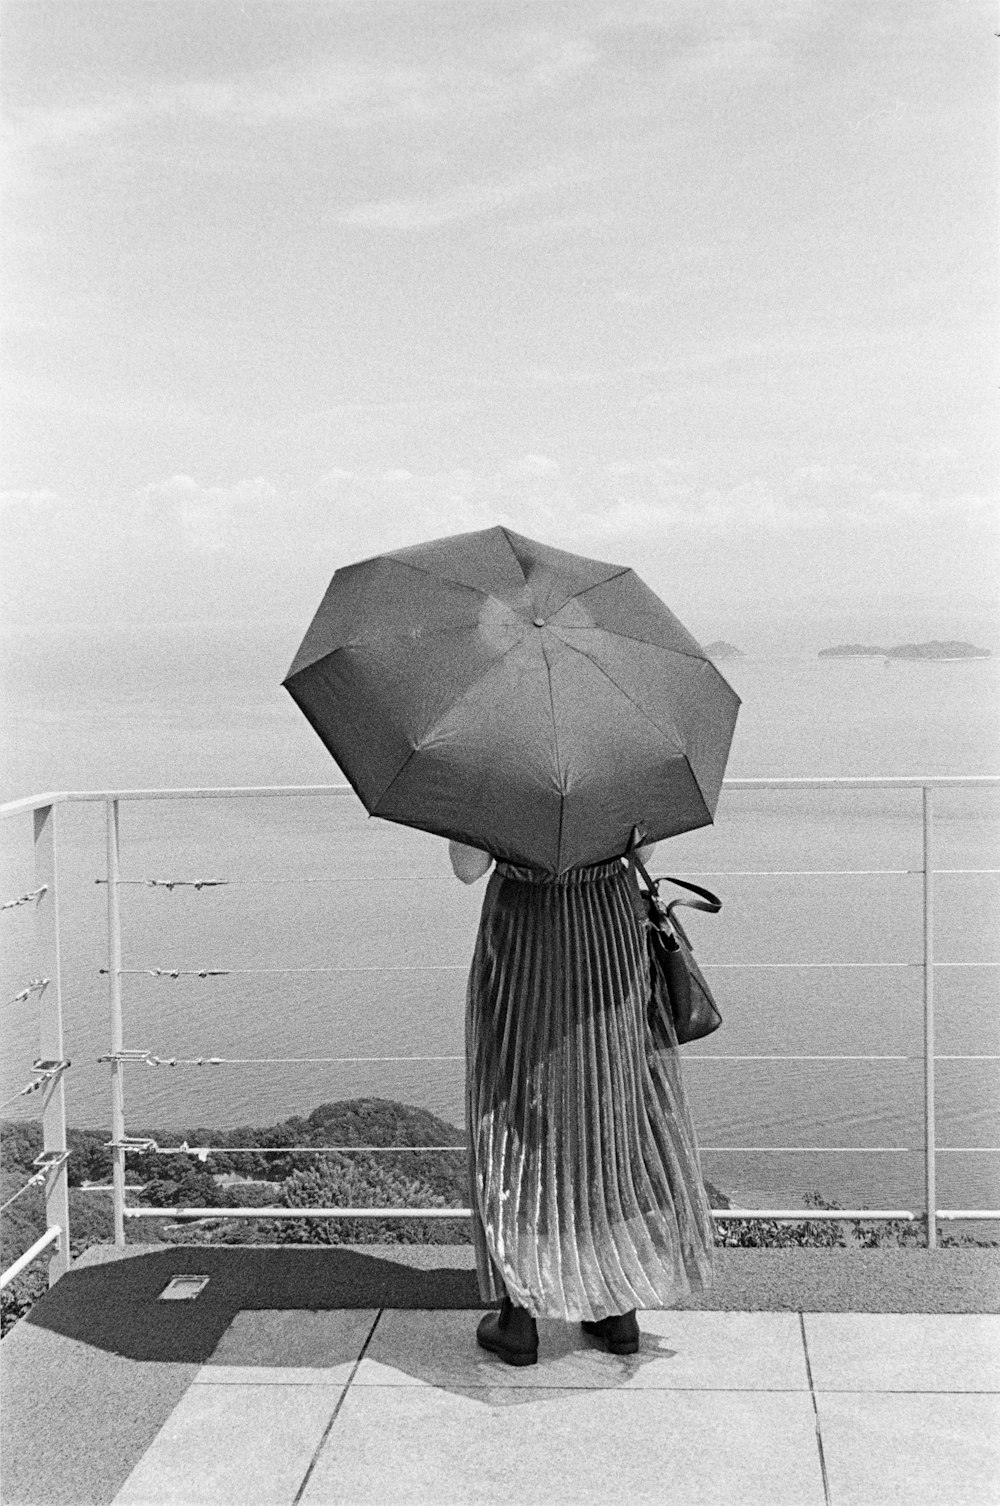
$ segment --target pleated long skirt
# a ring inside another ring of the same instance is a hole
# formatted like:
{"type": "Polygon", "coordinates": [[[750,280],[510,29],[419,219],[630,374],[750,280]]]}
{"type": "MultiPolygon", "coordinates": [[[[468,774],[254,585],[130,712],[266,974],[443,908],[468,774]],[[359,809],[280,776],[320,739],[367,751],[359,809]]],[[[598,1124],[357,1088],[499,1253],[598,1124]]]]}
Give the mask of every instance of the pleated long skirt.
{"type": "Polygon", "coordinates": [[[648,1008],[650,980],[637,884],[631,870],[617,861],[555,877],[500,862],[489,878],[468,986],[466,1024],[470,1196],[479,1285],[485,1303],[505,1294],[533,1315],[588,1321],[634,1309],[662,1308],[711,1282],[713,1262],[712,1226],[673,1028],[666,1008],[648,1008]]]}

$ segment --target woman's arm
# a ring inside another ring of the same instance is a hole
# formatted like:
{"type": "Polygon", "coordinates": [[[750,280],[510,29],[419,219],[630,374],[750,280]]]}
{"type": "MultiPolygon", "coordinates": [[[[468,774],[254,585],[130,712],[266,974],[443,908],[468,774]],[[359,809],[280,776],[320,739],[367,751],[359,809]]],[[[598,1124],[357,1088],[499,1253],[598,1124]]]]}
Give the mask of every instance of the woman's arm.
{"type": "Polygon", "coordinates": [[[491,865],[493,860],[490,854],[471,846],[450,839],[449,844],[449,856],[454,873],[464,884],[472,884],[485,874],[491,865]]]}

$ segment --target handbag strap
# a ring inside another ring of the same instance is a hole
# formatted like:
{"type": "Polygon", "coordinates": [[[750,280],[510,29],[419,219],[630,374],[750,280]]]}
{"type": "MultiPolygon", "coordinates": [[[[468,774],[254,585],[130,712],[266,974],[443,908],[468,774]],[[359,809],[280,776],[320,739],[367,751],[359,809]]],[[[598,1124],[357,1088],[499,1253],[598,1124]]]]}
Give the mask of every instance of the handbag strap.
{"type": "Polygon", "coordinates": [[[640,873],[651,895],[658,897],[658,885],[666,881],[697,896],[693,899],[678,897],[665,906],[668,916],[676,906],[686,906],[713,914],[720,913],[723,901],[711,891],[675,877],[663,875],[653,879],[639,857],[635,848],[630,848],[626,855],[628,860],[640,873]]]}

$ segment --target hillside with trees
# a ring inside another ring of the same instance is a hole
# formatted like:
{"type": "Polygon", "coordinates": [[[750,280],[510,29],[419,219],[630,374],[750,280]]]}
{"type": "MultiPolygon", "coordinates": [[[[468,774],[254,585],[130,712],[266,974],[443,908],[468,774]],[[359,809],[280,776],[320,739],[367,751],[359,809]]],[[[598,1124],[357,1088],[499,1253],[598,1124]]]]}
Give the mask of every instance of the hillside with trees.
{"type": "MultiPolygon", "coordinates": [[[[306,1117],[294,1116],[273,1125],[138,1131],[167,1150],[127,1156],[130,1201],[163,1210],[163,1217],[126,1225],[126,1238],[135,1243],[228,1244],[462,1244],[472,1242],[468,1219],[308,1218],[309,1208],[464,1207],[469,1203],[464,1131],[423,1109],[375,1097],[321,1104],[306,1117]],[[226,1207],[302,1209],[302,1218],[226,1220],[226,1207]],[[171,1211],[182,1207],[205,1210],[198,1219],[180,1218],[171,1211]],[[373,1150],[330,1150],[334,1146],[378,1147],[373,1150]],[[454,1151],[421,1150],[429,1146],[456,1146],[454,1151]]],[[[72,1256],[113,1239],[111,1193],[85,1190],[111,1183],[109,1131],[71,1128],[67,1131],[72,1256]]],[[[716,1243],[726,1247],[791,1246],[832,1247],[922,1243],[922,1225],[790,1224],[763,1220],[717,1225],[716,1243]]],[[[43,1141],[40,1122],[0,1122],[0,1203],[12,1197],[30,1178],[43,1141]]],[[[0,1258],[4,1269],[45,1231],[43,1189],[35,1186],[10,1205],[0,1223],[0,1258]]],[[[25,1313],[48,1284],[44,1257],[2,1292],[2,1332],[25,1313]]],[[[727,1196],[708,1182],[709,1202],[718,1209],[730,1206],[727,1196]]],[[[804,1195],[803,1206],[836,1209],[815,1191],[804,1195]]],[[[942,1243],[970,1243],[968,1235],[949,1235],[942,1243]]]]}

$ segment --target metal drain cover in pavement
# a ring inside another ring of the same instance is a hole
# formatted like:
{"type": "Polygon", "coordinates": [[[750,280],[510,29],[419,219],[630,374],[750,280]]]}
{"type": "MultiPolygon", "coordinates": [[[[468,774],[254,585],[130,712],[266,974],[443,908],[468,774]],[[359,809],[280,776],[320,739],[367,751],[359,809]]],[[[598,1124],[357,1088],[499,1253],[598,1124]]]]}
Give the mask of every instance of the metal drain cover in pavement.
{"type": "Polygon", "coordinates": [[[160,1294],[158,1300],[188,1300],[197,1297],[205,1287],[210,1279],[207,1275],[181,1274],[173,1276],[160,1294]]]}

